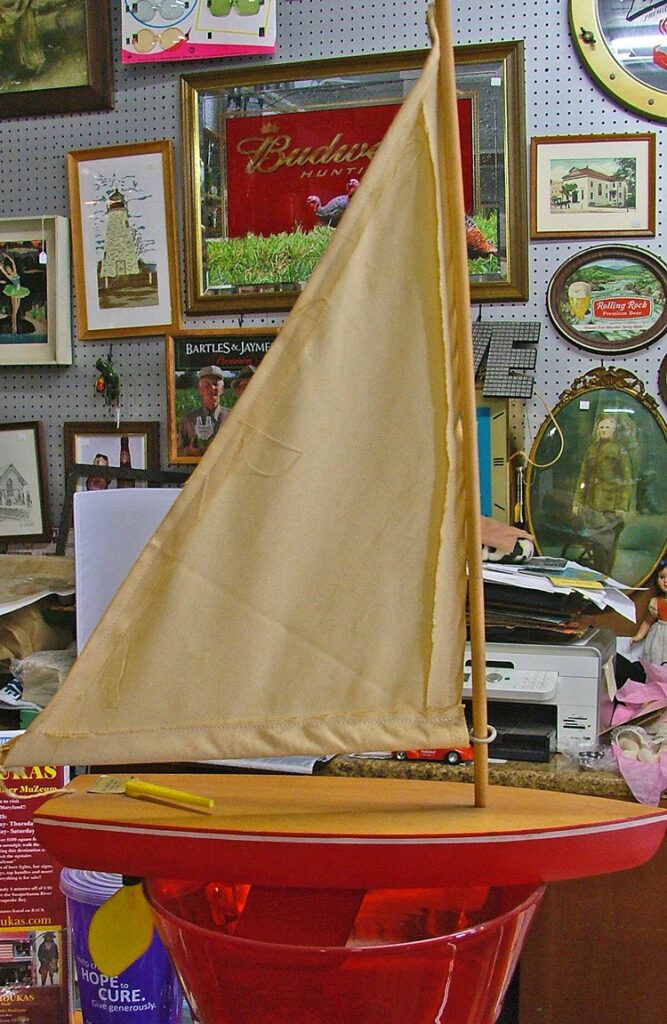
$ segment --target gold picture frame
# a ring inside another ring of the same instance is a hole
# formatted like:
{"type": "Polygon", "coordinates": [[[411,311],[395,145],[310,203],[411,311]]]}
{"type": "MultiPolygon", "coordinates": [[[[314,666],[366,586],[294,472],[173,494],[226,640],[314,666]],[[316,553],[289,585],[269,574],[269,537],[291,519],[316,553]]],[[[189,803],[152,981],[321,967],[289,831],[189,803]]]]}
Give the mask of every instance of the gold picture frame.
{"type": "Polygon", "coordinates": [[[667,427],[654,399],[639,378],[625,368],[608,367],[589,370],[562,393],[556,406],[541,426],[530,453],[526,479],[526,504],[529,527],[541,555],[566,557],[614,579],[629,588],[640,588],[653,574],[667,547],[667,476],[662,469],[667,458],[667,427]]]}
{"type": "MultiPolygon", "coordinates": [[[[181,83],[186,273],[186,312],[191,315],[289,309],[302,290],[329,239],[334,220],[325,215],[333,196],[345,205],[361,178],[395,113],[421,72],[428,50],[282,64],[249,65],[182,76],[181,83]]],[[[479,245],[469,263],[472,301],[514,301],[528,298],[528,253],[523,42],[516,41],[454,47],[466,211],[474,218],[479,245]]]]}
{"type": "Polygon", "coordinates": [[[132,144],[74,151],[67,156],[73,243],[73,257],[79,339],[92,339],[162,334],[181,325],[181,300],[174,189],[173,144],[170,139],[132,144]]]}

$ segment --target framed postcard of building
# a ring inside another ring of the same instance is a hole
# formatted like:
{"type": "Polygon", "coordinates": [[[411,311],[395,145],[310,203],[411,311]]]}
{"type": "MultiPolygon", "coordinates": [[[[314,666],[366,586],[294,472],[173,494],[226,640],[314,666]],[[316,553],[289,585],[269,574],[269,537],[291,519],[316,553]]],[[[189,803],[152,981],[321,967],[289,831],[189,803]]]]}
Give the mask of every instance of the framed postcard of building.
{"type": "Polygon", "coordinates": [[[44,541],[50,538],[50,534],[43,427],[40,421],[0,424],[0,542],[27,541],[44,541]]]}
{"type": "Polygon", "coordinates": [[[83,339],[161,334],[181,325],[180,279],[176,240],[176,223],[173,181],[173,145],[170,140],[69,152],[68,167],[73,243],[73,256],[79,335],[83,339]]]}
{"type": "Polygon", "coordinates": [[[531,238],[647,236],[655,236],[655,199],[656,137],[654,133],[627,135],[593,135],[533,137],[531,141],[531,238]]]}

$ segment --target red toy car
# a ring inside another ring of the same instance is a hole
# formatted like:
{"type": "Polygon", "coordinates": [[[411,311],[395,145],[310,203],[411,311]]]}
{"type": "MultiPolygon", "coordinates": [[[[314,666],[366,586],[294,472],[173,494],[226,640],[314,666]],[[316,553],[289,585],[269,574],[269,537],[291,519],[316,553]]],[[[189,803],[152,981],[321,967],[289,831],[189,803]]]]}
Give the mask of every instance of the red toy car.
{"type": "Polygon", "coordinates": [[[456,765],[463,762],[470,762],[474,760],[474,748],[470,745],[462,748],[447,748],[423,749],[400,751],[394,752],[394,757],[400,760],[423,760],[442,761],[450,765],[456,765]]]}

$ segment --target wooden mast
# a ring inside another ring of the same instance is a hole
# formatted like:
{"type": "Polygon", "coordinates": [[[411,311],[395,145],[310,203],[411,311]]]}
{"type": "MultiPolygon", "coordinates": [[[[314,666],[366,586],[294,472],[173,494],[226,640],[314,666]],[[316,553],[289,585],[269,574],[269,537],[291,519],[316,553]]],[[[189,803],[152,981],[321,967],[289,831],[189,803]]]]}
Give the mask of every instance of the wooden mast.
{"type": "MultiPolygon", "coordinates": [[[[453,332],[458,338],[459,382],[462,416],[464,479],[465,490],[470,636],[472,655],[473,737],[484,741],[475,743],[474,777],[475,806],[486,807],[488,788],[488,728],[486,699],[484,594],[483,589],[481,528],[473,351],[470,310],[470,293],[464,218],[463,184],[460,157],[454,62],[440,58],[440,81],[441,123],[452,140],[452,145],[441,145],[438,156],[440,163],[440,180],[447,183],[447,193],[440,196],[442,205],[448,204],[449,216],[448,311],[453,332]]],[[[452,48],[450,12],[447,0],[435,0],[435,17],[442,55],[452,48]]]]}

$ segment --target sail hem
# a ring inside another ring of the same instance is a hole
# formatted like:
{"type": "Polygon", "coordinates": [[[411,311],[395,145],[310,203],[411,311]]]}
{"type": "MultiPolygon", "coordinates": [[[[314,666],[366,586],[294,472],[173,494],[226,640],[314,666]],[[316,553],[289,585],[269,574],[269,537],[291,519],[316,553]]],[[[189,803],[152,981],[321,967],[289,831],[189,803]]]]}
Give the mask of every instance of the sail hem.
{"type": "MultiPolygon", "coordinates": [[[[38,740],[40,763],[59,763],[59,746],[64,743],[74,763],[100,764],[165,763],[187,760],[196,761],[243,757],[273,757],[278,746],[284,755],[326,755],[370,749],[387,750],[466,746],[470,742],[462,707],[425,713],[421,715],[360,716],[356,721],[329,716],[325,719],[295,722],[266,722],[254,729],[251,741],[244,735],[242,723],[212,724],[208,722],[170,728],[168,735],[162,727],[119,730],[119,734],[86,732],[78,735],[70,731],[44,733],[38,740]],[[184,750],[183,735],[192,733],[188,741],[188,752],[184,750]],[[171,747],[172,734],[175,736],[175,747],[171,747]],[[122,733],[123,744],[116,742],[122,733]]],[[[19,763],[13,763],[10,744],[0,749],[0,761],[7,770],[30,763],[29,737],[25,736],[19,763]]]]}

